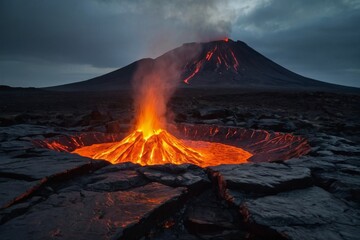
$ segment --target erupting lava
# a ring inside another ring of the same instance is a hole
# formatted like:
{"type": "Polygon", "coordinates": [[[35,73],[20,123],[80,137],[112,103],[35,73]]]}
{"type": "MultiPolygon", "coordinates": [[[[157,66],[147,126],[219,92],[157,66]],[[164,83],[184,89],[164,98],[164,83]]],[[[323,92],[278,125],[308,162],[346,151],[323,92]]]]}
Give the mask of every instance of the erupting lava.
{"type": "Polygon", "coordinates": [[[134,131],[120,142],[96,144],[80,148],[72,152],[84,156],[96,159],[103,159],[112,163],[133,162],[142,165],[149,165],[164,164],[168,163],[177,164],[191,163],[203,167],[212,166],[222,164],[232,164],[245,163],[253,155],[243,149],[223,144],[201,141],[197,141],[181,140],[176,138],[165,130],[160,129],[153,132],[154,133],[146,138],[144,134],[141,130],[134,131]]]}
{"type": "Polygon", "coordinates": [[[137,120],[136,129],[121,141],[119,142],[96,144],[77,149],[73,152],[83,156],[90,157],[94,159],[103,159],[113,163],[132,162],[144,165],[166,164],[167,163],[180,164],[189,163],[204,167],[212,165],[218,165],[224,163],[243,163],[253,155],[239,148],[218,143],[205,142],[199,141],[186,141],[178,139],[165,130],[165,122],[164,117],[166,109],[166,103],[169,96],[166,83],[162,82],[161,76],[166,74],[158,74],[152,71],[140,80],[142,82],[138,90],[138,98],[136,102],[137,112],[137,120]]]}

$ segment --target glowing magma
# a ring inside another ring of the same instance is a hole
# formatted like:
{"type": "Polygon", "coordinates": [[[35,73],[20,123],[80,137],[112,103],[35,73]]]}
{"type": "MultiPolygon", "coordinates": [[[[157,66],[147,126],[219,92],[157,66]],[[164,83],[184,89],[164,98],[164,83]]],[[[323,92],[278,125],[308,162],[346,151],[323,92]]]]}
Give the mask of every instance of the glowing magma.
{"type": "Polygon", "coordinates": [[[137,130],[133,132],[120,142],[96,144],[76,149],[74,153],[95,159],[103,159],[113,163],[132,162],[144,165],[149,165],[164,164],[168,163],[177,164],[191,163],[203,167],[224,164],[244,163],[253,155],[248,152],[241,149],[223,144],[201,141],[186,141],[178,139],[164,130],[156,130],[153,135],[146,138],[142,131],[137,130]]]}
{"type": "Polygon", "coordinates": [[[244,163],[253,155],[239,148],[218,143],[205,142],[201,141],[186,141],[178,139],[165,130],[164,109],[166,102],[164,98],[161,86],[157,85],[150,85],[146,88],[142,89],[141,97],[138,103],[136,129],[121,141],[109,143],[97,144],[76,149],[73,153],[88,157],[95,159],[103,159],[113,163],[132,162],[144,165],[166,164],[167,163],[178,164],[191,163],[202,167],[227,163],[244,163]]]}

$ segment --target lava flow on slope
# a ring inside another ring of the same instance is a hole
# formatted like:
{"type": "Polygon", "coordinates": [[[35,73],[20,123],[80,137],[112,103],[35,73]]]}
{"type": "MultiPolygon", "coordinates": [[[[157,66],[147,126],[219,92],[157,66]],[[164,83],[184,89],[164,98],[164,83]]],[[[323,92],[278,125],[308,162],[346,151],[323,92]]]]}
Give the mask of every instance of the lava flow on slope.
{"type": "Polygon", "coordinates": [[[200,56],[189,62],[184,66],[184,72],[188,72],[188,76],[184,79],[184,83],[189,84],[191,79],[202,69],[210,68],[214,68],[212,71],[220,73],[225,72],[231,71],[236,74],[239,74],[239,62],[234,52],[229,44],[223,44],[229,42],[229,38],[225,38],[223,42],[219,41],[212,44],[208,46],[199,54],[200,56]]]}
{"type": "Polygon", "coordinates": [[[202,167],[222,164],[223,163],[245,163],[252,154],[240,148],[218,143],[199,141],[187,141],[181,140],[172,135],[165,129],[166,123],[164,117],[167,99],[166,95],[168,90],[162,81],[158,80],[161,75],[153,72],[146,75],[146,79],[142,79],[142,84],[138,89],[137,112],[137,118],[136,129],[121,141],[109,143],[96,144],[79,148],[72,152],[95,159],[103,159],[113,163],[131,162],[143,165],[149,165],[164,164],[168,163],[177,164],[191,163],[202,167]]]}

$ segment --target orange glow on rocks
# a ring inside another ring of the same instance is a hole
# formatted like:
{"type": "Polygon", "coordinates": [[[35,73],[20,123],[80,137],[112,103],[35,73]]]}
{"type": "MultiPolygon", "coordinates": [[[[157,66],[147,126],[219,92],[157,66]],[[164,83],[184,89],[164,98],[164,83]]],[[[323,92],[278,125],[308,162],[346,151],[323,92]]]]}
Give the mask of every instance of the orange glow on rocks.
{"type": "Polygon", "coordinates": [[[195,69],[194,70],[190,75],[190,76],[185,79],[184,80],[185,83],[188,84],[189,84],[189,80],[195,76],[200,70],[203,64],[203,60],[199,61],[195,66],[195,69]]]}
{"type": "Polygon", "coordinates": [[[227,37],[223,40],[226,42],[230,41],[229,40],[229,38],[227,37]]]}
{"type": "MultiPolygon", "coordinates": [[[[181,139],[175,139],[188,149],[195,151],[195,159],[199,160],[198,165],[202,166],[222,164],[236,164],[248,162],[267,162],[292,159],[307,154],[311,148],[306,139],[300,136],[295,136],[288,133],[269,132],[264,130],[257,130],[232,127],[227,127],[203,125],[182,124],[170,127],[181,139]],[[253,154],[248,159],[249,153],[253,154]],[[190,140],[181,140],[183,139],[192,139],[190,140]],[[244,148],[247,152],[241,150],[244,148]]],[[[130,142],[124,139],[121,134],[87,133],[71,136],[66,135],[58,137],[41,140],[34,140],[35,146],[47,148],[59,152],[69,152],[78,153],[84,156],[94,158],[94,156],[112,148],[116,150],[124,149],[120,143],[128,145],[129,149],[128,153],[132,153],[130,150],[131,146],[130,142]]],[[[150,142],[155,139],[163,139],[163,135],[159,136],[155,135],[145,140],[148,142],[143,144],[145,148],[154,144],[150,142]]],[[[134,131],[134,135],[140,135],[141,133],[134,131]]],[[[133,148],[140,149],[137,147],[133,144],[133,148]]],[[[172,140],[174,137],[169,134],[172,140]]],[[[168,134],[166,131],[162,134],[168,134]]],[[[122,160],[126,161],[124,156],[122,160]]],[[[108,161],[113,160],[110,157],[108,161]]],[[[143,138],[140,136],[138,140],[143,138]]],[[[128,136],[128,139],[132,137],[128,136]]]]}

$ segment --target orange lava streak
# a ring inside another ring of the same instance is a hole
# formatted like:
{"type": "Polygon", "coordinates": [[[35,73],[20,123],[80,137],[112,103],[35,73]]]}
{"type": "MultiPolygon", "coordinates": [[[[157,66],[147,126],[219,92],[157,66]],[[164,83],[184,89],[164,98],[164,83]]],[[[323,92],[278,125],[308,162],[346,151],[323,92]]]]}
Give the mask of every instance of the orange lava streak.
{"type": "Polygon", "coordinates": [[[217,45],[213,50],[209,51],[206,56],[206,60],[209,61],[214,53],[217,49],[217,45]]]}
{"type": "Polygon", "coordinates": [[[196,64],[195,69],[190,75],[190,76],[183,80],[186,84],[189,84],[189,80],[195,76],[199,71],[200,70],[203,63],[203,61],[200,61],[196,64]]]}
{"type": "Polygon", "coordinates": [[[237,72],[239,64],[239,63],[232,50],[230,50],[232,56],[235,62],[234,67],[237,72]]]}

